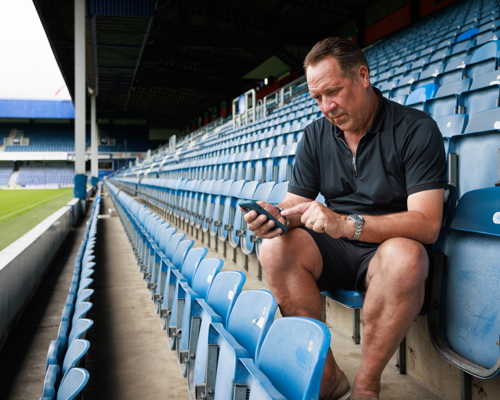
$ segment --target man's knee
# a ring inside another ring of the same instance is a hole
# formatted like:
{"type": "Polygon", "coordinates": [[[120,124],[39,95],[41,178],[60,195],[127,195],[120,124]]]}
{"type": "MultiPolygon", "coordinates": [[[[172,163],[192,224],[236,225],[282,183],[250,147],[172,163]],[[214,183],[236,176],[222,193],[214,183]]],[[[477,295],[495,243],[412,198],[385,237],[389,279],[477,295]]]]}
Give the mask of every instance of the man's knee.
{"type": "Polygon", "coordinates": [[[262,266],[268,275],[275,274],[290,273],[296,268],[304,268],[309,271],[316,277],[321,272],[322,264],[321,254],[314,241],[310,235],[300,229],[292,229],[282,236],[272,239],[264,239],[261,246],[259,258],[262,266]]]}
{"type": "Polygon", "coordinates": [[[376,260],[374,260],[377,264],[375,272],[383,275],[386,282],[395,282],[402,288],[409,288],[413,286],[418,286],[424,283],[427,277],[429,264],[428,256],[425,247],[420,243],[411,239],[401,238],[393,238],[382,243],[377,251],[376,260]]]}

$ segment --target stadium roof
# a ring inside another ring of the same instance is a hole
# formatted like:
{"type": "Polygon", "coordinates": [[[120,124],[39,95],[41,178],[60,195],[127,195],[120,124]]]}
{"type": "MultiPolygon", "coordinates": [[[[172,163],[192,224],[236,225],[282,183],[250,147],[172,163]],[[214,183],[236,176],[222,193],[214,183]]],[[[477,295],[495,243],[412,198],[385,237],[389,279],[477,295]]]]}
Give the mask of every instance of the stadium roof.
{"type": "MultiPolygon", "coordinates": [[[[88,86],[97,93],[97,106],[99,117],[131,117],[145,119],[153,126],[182,129],[209,110],[218,111],[222,100],[228,103],[234,98],[257,85],[266,73],[278,73],[286,68],[300,73],[303,57],[314,43],[327,36],[349,36],[412,1],[339,0],[335,1],[301,0],[208,1],[204,0],[87,0],[86,32],[87,76],[88,86]]],[[[74,23],[73,0],[33,0],[64,78],[72,96],[74,92],[74,23]]]]}

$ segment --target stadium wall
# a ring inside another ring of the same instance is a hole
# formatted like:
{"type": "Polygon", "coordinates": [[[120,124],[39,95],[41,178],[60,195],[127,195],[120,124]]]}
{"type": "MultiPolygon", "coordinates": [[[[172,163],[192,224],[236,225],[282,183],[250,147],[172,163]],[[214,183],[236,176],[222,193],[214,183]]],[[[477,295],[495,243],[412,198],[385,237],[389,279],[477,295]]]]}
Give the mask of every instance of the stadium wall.
{"type": "Polygon", "coordinates": [[[16,241],[0,252],[0,350],[37,288],[46,272],[49,265],[66,237],[70,231],[71,227],[80,215],[80,206],[79,199],[74,199],[65,206],[54,213],[16,241]]]}

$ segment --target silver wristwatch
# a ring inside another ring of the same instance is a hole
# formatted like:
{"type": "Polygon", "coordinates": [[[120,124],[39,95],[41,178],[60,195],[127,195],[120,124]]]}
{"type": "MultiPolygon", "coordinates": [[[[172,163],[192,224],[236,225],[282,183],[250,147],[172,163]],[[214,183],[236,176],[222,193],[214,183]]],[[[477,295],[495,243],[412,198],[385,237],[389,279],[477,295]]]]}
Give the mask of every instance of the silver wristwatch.
{"type": "Polygon", "coordinates": [[[349,239],[352,240],[357,240],[359,237],[361,233],[364,222],[364,218],[361,215],[353,214],[349,216],[349,219],[353,220],[355,223],[355,228],[354,235],[349,239]]]}

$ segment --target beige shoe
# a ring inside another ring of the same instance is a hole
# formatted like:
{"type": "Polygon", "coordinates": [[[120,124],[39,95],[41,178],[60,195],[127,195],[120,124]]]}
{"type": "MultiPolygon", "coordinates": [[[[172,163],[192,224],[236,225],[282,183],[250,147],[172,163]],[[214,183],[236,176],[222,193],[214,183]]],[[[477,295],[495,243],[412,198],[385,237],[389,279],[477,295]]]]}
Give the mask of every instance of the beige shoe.
{"type": "Polygon", "coordinates": [[[343,371],[340,376],[333,384],[332,384],[328,390],[324,395],[320,397],[320,400],[348,400],[351,394],[349,382],[343,371]]]}

